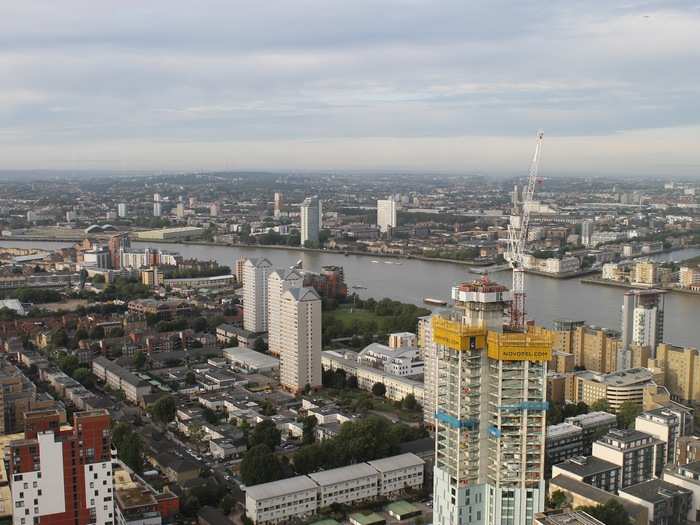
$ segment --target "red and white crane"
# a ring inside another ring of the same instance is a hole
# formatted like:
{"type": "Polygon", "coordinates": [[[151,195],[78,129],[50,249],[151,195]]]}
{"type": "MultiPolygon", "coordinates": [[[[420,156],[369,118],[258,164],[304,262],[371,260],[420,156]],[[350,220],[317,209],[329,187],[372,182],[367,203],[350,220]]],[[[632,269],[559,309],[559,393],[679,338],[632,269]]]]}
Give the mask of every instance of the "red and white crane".
{"type": "Polygon", "coordinates": [[[515,331],[524,331],[526,313],[525,308],[525,275],[523,263],[528,236],[529,221],[535,187],[539,180],[538,173],[544,133],[540,131],[537,135],[537,142],[530,166],[527,184],[522,193],[522,200],[514,199],[514,206],[508,229],[508,245],[505,257],[512,267],[512,299],[509,328],[515,331]]]}

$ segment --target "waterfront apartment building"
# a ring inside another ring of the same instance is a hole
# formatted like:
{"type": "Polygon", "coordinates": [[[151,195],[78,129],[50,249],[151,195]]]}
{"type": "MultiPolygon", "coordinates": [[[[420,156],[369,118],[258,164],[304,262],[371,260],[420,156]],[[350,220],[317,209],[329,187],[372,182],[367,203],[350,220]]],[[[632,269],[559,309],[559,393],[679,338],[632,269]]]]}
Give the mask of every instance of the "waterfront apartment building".
{"type": "Polygon", "coordinates": [[[243,325],[245,329],[251,332],[256,333],[266,332],[268,329],[268,279],[269,275],[272,270],[272,266],[269,260],[265,258],[252,258],[245,261],[243,272],[243,325]]]}
{"type": "Polygon", "coordinates": [[[434,476],[434,524],[449,525],[472,523],[487,525],[530,525],[535,514],[544,510],[545,484],[544,476],[545,448],[547,360],[551,359],[552,337],[545,333],[502,333],[503,314],[510,296],[507,288],[485,280],[463,285],[456,290],[462,311],[435,315],[432,320],[432,338],[435,345],[436,386],[435,415],[436,450],[434,476]]]}
{"type": "Polygon", "coordinates": [[[321,314],[321,299],[313,288],[304,287],[287,290],[280,299],[279,321],[280,325],[280,382],[283,387],[294,393],[300,393],[308,386],[316,388],[321,386],[322,379],[321,356],[321,314]]]}
{"type": "Polygon", "coordinates": [[[660,440],[646,433],[631,429],[617,430],[612,430],[593,444],[592,453],[595,457],[616,465],[621,468],[619,487],[620,489],[646,481],[659,476],[665,464],[665,444],[660,440]]]}
{"type": "Polygon", "coordinates": [[[112,456],[110,433],[111,418],[106,410],[79,412],[74,415],[72,427],[60,426],[60,413],[53,410],[26,413],[24,439],[12,441],[7,448],[8,460],[8,476],[10,483],[14,513],[12,525],[110,525],[115,522],[113,497],[112,456]]]}
{"type": "Polygon", "coordinates": [[[307,523],[321,509],[336,503],[351,505],[366,501],[372,501],[380,497],[394,496],[408,489],[418,489],[423,486],[425,461],[411,453],[400,455],[318,472],[312,474],[246,487],[246,515],[255,525],[269,525],[296,520],[303,520],[307,523]]]}
{"type": "Polygon", "coordinates": [[[319,239],[319,234],[322,227],[322,203],[316,195],[305,199],[300,208],[300,231],[301,235],[300,239],[302,247],[306,246],[307,242],[314,243],[318,243],[319,239]]]}
{"type": "Polygon", "coordinates": [[[618,358],[618,353],[620,346],[620,341],[617,333],[606,329],[596,327],[584,326],[579,326],[571,334],[572,347],[570,352],[573,353],[575,365],[594,372],[609,373],[617,370],[618,358]]]}
{"type": "Polygon", "coordinates": [[[690,265],[684,265],[680,267],[679,274],[679,284],[681,288],[689,289],[691,290],[700,291],[700,265],[688,266],[690,265]]]}
{"type": "Polygon", "coordinates": [[[674,397],[682,402],[689,403],[700,399],[700,354],[696,348],[686,347],[681,347],[663,343],[658,345],[655,358],[649,360],[649,367],[660,369],[664,385],[674,397]]]}
{"type": "Polygon", "coordinates": [[[384,233],[389,232],[398,226],[397,215],[397,203],[392,196],[387,199],[377,201],[377,224],[381,232],[384,233]]]}
{"type": "Polygon", "coordinates": [[[292,288],[299,288],[303,286],[303,277],[299,271],[295,269],[278,269],[271,272],[268,277],[267,294],[268,292],[268,345],[269,353],[275,356],[280,356],[283,343],[281,331],[281,311],[282,297],[284,293],[292,288]]]}
{"type": "Polygon", "coordinates": [[[632,290],[625,293],[623,298],[621,331],[622,347],[618,364],[618,370],[631,367],[630,345],[637,345],[649,347],[652,358],[656,356],[657,345],[663,341],[664,325],[664,290],[632,290]]]}

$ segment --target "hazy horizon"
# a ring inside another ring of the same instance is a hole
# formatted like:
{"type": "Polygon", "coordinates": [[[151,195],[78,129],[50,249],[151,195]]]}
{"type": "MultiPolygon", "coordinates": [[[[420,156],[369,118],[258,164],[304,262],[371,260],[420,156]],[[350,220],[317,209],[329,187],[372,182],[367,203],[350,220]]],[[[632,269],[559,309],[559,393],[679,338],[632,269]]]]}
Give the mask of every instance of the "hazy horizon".
{"type": "Polygon", "coordinates": [[[346,2],[311,0],[258,5],[236,1],[214,0],[179,5],[163,0],[134,4],[69,0],[62,2],[8,2],[0,6],[0,87],[0,143],[3,153],[0,175],[13,170],[145,171],[152,172],[232,171],[481,174],[511,176],[526,172],[538,128],[546,131],[541,173],[546,176],[631,176],[683,178],[700,176],[700,5],[691,1],[628,1],[618,6],[598,0],[561,3],[496,1],[485,4],[461,1],[395,0],[346,2]]]}

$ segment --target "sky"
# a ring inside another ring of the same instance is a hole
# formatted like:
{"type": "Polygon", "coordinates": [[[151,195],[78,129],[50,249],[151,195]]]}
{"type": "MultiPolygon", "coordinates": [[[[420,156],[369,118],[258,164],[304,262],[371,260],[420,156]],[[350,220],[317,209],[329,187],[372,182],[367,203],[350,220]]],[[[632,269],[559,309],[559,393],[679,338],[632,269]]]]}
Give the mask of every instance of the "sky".
{"type": "Polygon", "coordinates": [[[670,177],[700,176],[700,3],[695,0],[538,1],[520,0],[276,0],[265,2],[229,0],[33,0],[0,2],[0,169],[233,170],[398,170],[490,174],[526,172],[538,129],[545,130],[542,174],[630,175],[670,177]]]}

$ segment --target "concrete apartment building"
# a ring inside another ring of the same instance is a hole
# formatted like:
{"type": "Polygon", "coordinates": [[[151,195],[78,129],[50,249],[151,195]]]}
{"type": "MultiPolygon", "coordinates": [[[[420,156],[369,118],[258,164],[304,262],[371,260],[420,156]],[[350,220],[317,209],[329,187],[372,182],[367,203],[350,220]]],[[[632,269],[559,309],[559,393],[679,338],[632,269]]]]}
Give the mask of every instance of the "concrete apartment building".
{"type": "Polygon", "coordinates": [[[295,393],[302,392],[307,385],[313,388],[321,386],[322,375],[321,360],[321,300],[317,292],[312,288],[291,288],[282,295],[280,309],[280,332],[282,344],[280,355],[280,382],[283,387],[295,393]]]}
{"type": "Polygon", "coordinates": [[[417,489],[423,485],[423,473],[425,462],[417,456],[411,453],[396,456],[348,466],[263,484],[247,487],[246,492],[246,515],[257,525],[269,525],[298,519],[307,521],[321,509],[336,503],[354,504],[363,501],[371,501],[381,496],[389,496],[402,492],[408,488],[417,489]]]}
{"type": "Polygon", "coordinates": [[[624,429],[626,430],[613,430],[592,444],[592,452],[595,457],[616,465],[621,468],[620,483],[620,489],[649,480],[660,475],[665,463],[665,444],[656,438],[638,430],[624,429]]]}
{"type": "Polygon", "coordinates": [[[303,287],[303,277],[299,271],[295,269],[276,269],[269,274],[268,279],[267,291],[268,297],[268,345],[269,353],[275,356],[280,356],[283,342],[281,331],[281,309],[282,297],[284,293],[292,288],[298,288],[303,287]]]}
{"type": "Polygon", "coordinates": [[[675,486],[689,490],[692,494],[691,504],[688,510],[687,516],[688,522],[696,522],[700,521],[700,461],[695,461],[687,464],[675,465],[671,466],[664,470],[662,477],[663,481],[667,482],[675,486]]]}
{"type": "Polygon", "coordinates": [[[330,350],[321,352],[321,360],[323,369],[335,370],[341,369],[357,378],[358,382],[358,388],[370,391],[375,383],[381,383],[385,385],[386,389],[385,397],[394,401],[400,401],[411,393],[424,408],[424,414],[428,417],[431,425],[434,419],[434,412],[430,414],[425,414],[425,406],[430,403],[425,394],[425,383],[406,377],[396,376],[383,370],[360,364],[357,359],[357,353],[349,350],[330,350]]]}
{"type": "Polygon", "coordinates": [[[94,375],[108,386],[114,390],[123,392],[127,400],[135,404],[139,404],[145,395],[150,393],[151,389],[149,384],[122,367],[111,361],[103,356],[99,356],[92,361],[92,370],[94,375]]]}
{"type": "Polygon", "coordinates": [[[667,525],[684,523],[692,508],[692,492],[685,488],[677,486],[659,479],[655,479],[624,488],[619,491],[619,497],[646,509],[648,522],[651,525],[667,525]]]}
{"type": "Polygon", "coordinates": [[[617,370],[618,358],[618,351],[620,347],[620,341],[617,337],[617,333],[609,330],[595,327],[582,326],[576,328],[571,335],[571,348],[570,352],[573,353],[575,365],[581,366],[587,370],[603,373],[609,373],[617,370]]]}
{"type": "Polygon", "coordinates": [[[43,525],[109,525],[114,523],[112,456],[109,434],[111,419],[107,411],[103,410],[75,413],[72,427],[61,426],[59,411],[49,410],[27,413],[24,439],[13,441],[8,446],[9,465],[8,474],[12,494],[14,514],[13,525],[29,525],[36,523],[43,525]]]}
{"type": "MultiPolygon", "coordinates": [[[[38,392],[35,385],[23,374],[19,368],[5,360],[0,360],[0,435],[20,432],[24,431],[24,417],[26,412],[59,407],[59,403],[47,395],[38,392]]],[[[63,416],[65,421],[65,412],[63,416]]]]}
{"type": "Polygon", "coordinates": [[[272,270],[272,266],[269,260],[265,258],[254,258],[246,260],[243,270],[243,311],[244,313],[243,324],[244,329],[254,333],[260,333],[268,331],[268,277],[272,270]]]}

